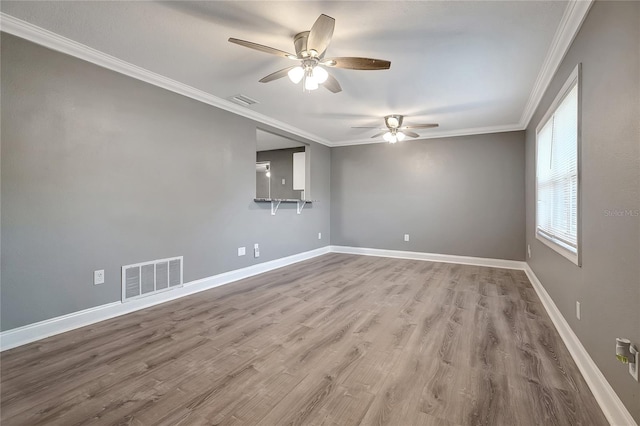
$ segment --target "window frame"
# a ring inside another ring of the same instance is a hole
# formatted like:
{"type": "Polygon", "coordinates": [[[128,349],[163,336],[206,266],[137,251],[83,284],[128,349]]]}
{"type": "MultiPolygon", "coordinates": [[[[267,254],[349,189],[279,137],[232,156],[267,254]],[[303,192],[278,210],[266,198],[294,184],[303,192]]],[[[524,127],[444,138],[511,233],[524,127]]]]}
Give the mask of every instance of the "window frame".
{"type": "Polygon", "coordinates": [[[535,189],[535,215],[534,231],[536,239],[564,257],[579,267],[583,266],[582,265],[581,247],[582,239],[581,221],[582,201],[581,191],[582,187],[581,169],[582,137],[582,96],[581,73],[581,64],[579,63],[572,72],[558,93],[536,128],[535,133],[535,163],[534,167],[535,189]],[[577,164],[576,217],[576,252],[571,251],[546,235],[541,234],[538,228],[538,182],[538,136],[540,132],[546,125],[556,112],[561,103],[575,86],[577,86],[577,125],[576,158],[577,164]]]}

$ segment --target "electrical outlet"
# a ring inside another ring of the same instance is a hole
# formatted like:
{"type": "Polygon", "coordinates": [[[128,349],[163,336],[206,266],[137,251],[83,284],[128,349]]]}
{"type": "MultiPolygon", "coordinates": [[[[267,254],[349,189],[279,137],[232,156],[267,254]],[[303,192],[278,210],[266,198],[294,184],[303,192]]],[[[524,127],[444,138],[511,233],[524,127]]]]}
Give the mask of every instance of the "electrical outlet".
{"type": "Polygon", "coordinates": [[[318,232],[318,239],[321,240],[322,238],[322,233],[320,232],[318,232]]]}
{"type": "Polygon", "coordinates": [[[615,350],[616,358],[622,363],[628,365],[628,373],[637,381],[639,381],[639,375],[638,375],[640,360],[640,353],[634,344],[628,338],[616,338],[616,346],[615,350]]]}
{"type": "Polygon", "coordinates": [[[576,316],[579,321],[581,318],[581,305],[579,301],[576,301],[576,316]]]}
{"type": "Polygon", "coordinates": [[[282,180],[282,185],[286,185],[286,181],[284,177],[282,180]]]}
{"type": "Polygon", "coordinates": [[[405,242],[409,242],[410,240],[409,234],[404,234],[404,240],[405,242]]]}
{"type": "Polygon", "coordinates": [[[529,243],[527,246],[528,257],[531,258],[532,254],[531,256],[531,247],[529,243]]]}
{"type": "Polygon", "coordinates": [[[238,256],[244,256],[246,253],[246,248],[244,247],[239,247],[238,250],[238,256]]]}
{"type": "Polygon", "coordinates": [[[96,285],[103,284],[105,281],[105,274],[104,270],[98,270],[94,271],[94,285],[96,285]]]}
{"type": "Polygon", "coordinates": [[[258,242],[257,244],[256,242],[254,245],[254,257],[256,258],[260,257],[259,246],[258,242]]]}

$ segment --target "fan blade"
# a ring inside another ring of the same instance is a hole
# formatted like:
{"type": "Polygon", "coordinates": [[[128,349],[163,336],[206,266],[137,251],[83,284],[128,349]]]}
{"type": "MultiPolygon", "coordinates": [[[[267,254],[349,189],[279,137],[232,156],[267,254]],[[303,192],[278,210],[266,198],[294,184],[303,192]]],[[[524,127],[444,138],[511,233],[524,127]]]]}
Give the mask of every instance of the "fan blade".
{"type": "Polygon", "coordinates": [[[384,132],[381,132],[372,136],[371,138],[376,138],[381,136],[385,134],[386,133],[388,132],[386,131],[382,131],[384,132]]]}
{"type": "Polygon", "coordinates": [[[342,89],[339,83],[333,76],[329,74],[327,79],[322,85],[327,89],[333,93],[337,93],[342,91],[342,89]]]}
{"type": "Polygon", "coordinates": [[[415,138],[419,137],[420,135],[416,133],[411,131],[401,130],[405,135],[410,137],[415,138]]]}
{"type": "Polygon", "coordinates": [[[369,129],[378,129],[382,130],[385,129],[377,126],[354,126],[350,128],[354,128],[369,129]]]}
{"type": "Polygon", "coordinates": [[[428,128],[432,128],[437,127],[440,125],[433,123],[435,124],[418,124],[414,125],[404,126],[403,129],[413,129],[428,128]]]}
{"type": "Polygon", "coordinates": [[[380,70],[389,69],[391,64],[390,61],[378,59],[354,57],[337,57],[324,60],[322,65],[339,68],[357,70],[380,70]]]}
{"type": "Polygon", "coordinates": [[[335,23],[335,19],[323,14],[321,14],[315,22],[310,31],[307,41],[307,51],[314,50],[317,54],[318,57],[322,55],[330,43],[334,31],[335,23]]]}
{"type": "Polygon", "coordinates": [[[289,71],[294,68],[296,67],[294,65],[293,67],[289,67],[275,72],[268,75],[262,78],[259,82],[264,83],[270,82],[286,76],[289,71]]]}
{"type": "Polygon", "coordinates": [[[228,41],[235,44],[246,47],[263,52],[291,59],[297,59],[295,55],[273,48],[255,43],[247,41],[234,38],[229,38],[228,41]]]}

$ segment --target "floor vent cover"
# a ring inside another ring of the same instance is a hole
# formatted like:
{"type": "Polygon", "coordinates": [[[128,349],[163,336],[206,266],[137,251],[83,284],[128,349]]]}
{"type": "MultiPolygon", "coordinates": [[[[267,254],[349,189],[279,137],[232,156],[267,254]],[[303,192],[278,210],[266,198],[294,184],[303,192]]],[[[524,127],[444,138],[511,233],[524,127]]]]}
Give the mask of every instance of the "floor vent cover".
{"type": "Polygon", "coordinates": [[[183,256],[158,260],[123,266],[122,269],[122,302],[148,296],[160,292],[183,286],[183,256]]]}

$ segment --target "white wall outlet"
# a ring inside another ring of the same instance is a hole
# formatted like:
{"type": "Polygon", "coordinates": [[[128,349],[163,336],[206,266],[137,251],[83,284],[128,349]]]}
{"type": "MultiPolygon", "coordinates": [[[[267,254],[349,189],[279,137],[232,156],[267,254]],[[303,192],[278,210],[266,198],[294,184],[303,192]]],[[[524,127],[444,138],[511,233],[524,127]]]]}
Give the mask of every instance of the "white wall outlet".
{"type": "Polygon", "coordinates": [[[259,245],[260,244],[256,243],[254,245],[254,257],[257,258],[260,256],[259,245]]]}
{"type": "Polygon", "coordinates": [[[286,185],[286,181],[284,177],[282,180],[282,185],[286,185]]]}
{"type": "Polygon", "coordinates": [[[531,258],[531,247],[529,243],[527,246],[527,249],[528,257],[531,258]]]}
{"type": "Polygon", "coordinates": [[[246,254],[246,250],[245,247],[239,247],[238,250],[238,256],[243,256],[246,254]]]}
{"type": "Polygon", "coordinates": [[[410,239],[409,234],[404,234],[404,241],[406,242],[410,241],[410,239]]]}
{"type": "Polygon", "coordinates": [[[103,284],[105,281],[105,274],[104,270],[98,270],[94,271],[94,285],[96,285],[103,284]]]}
{"type": "Polygon", "coordinates": [[[318,239],[321,240],[322,238],[322,233],[320,232],[318,232],[318,239]]]}
{"type": "Polygon", "coordinates": [[[576,301],[576,316],[579,321],[581,318],[581,305],[579,301],[576,301]]]}

